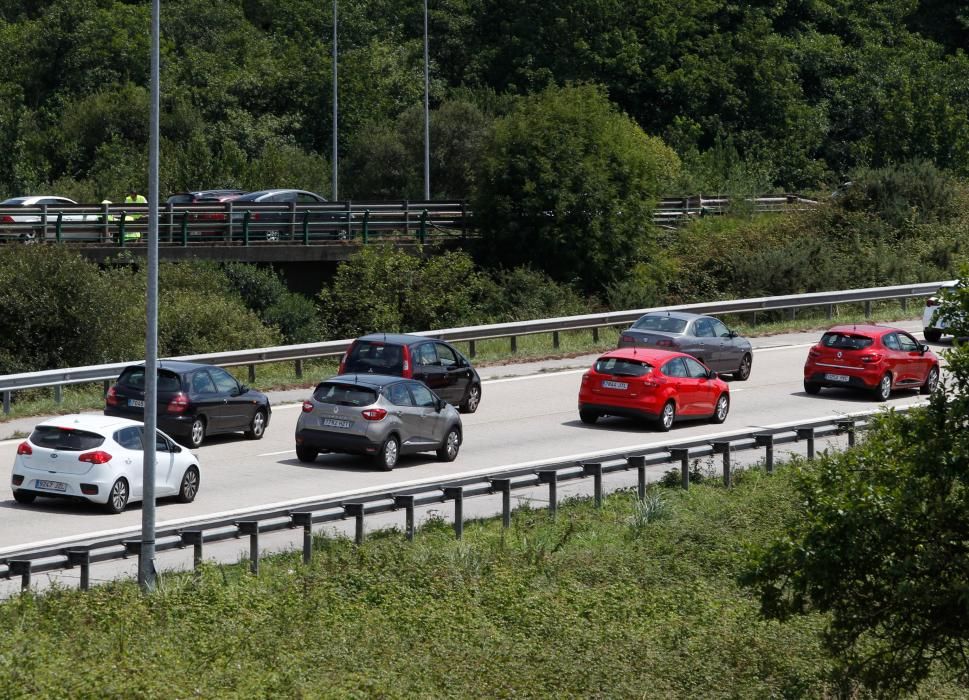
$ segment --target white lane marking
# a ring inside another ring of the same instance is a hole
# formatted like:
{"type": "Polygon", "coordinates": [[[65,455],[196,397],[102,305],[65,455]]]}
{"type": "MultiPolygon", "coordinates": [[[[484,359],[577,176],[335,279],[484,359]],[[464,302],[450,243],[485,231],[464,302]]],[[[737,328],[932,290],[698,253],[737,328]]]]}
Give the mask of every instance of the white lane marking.
{"type": "Polygon", "coordinates": [[[484,380],[483,383],[488,384],[493,384],[502,383],[532,379],[550,377],[554,377],[584,373],[588,368],[580,369],[544,372],[533,374],[497,379],[484,380]]]}
{"type": "Polygon", "coordinates": [[[255,456],[259,457],[273,456],[285,454],[295,453],[295,449],[290,449],[288,450],[277,451],[266,453],[261,453],[255,456]]]}

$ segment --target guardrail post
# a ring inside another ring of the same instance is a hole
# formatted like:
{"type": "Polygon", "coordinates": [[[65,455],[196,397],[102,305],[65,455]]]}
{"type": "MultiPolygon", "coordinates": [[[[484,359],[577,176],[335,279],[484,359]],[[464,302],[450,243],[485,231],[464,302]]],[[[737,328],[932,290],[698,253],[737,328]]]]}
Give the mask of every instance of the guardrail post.
{"type": "Polygon", "coordinates": [[[443,491],[445,499],[454,499],[454,528],[456,539],[460,540],[463,536],[463,487],[445,487],[443,491]]]}
{"type": "Polygon", "coordinates": [[[303,360],[298,358],[295,362],[295,374],[297,378],[303,378],[303,360]]]}
{"type": "Polygon", "coordinates": [[[58,384],[54,386],[54,393],[55,403],[59,405],[62,403],[62,386],[58,384]]]}
{"type": "Polygon", "coordinates": [[[902,297],[900,301],[901,308],[902,312],[907,312],[908,308],[908,297],[902,297]]]}
{"type": "Polygon", "coordinates": [[[55,235],[56,243],[60,244],[62,240],[63,212],[58,212],[57,219],[55,223],[55,235]]]}
{"type": "Polygon", "coordinates": [[[5,415],[9,415],[11,408],[11,391],[3,391],[3,411],[5,415]]]}
{"type": "Polygon", "coordinates": [[[256,364],[248,364],[248,380],[251,384],[255,382],[256,378],[256,364]]]}
{"type": "Polygon", "coordinates": [[[302,230],[303,244],[304,246],[309,245],[309,210],[305,210],[303,213],[302,230]]]}
{"type": "Polygon", "coordinates": [[[25,591],[29,589],[31,581],[31,570],[32,564],[31,560],[8,560],[7,564],[9,575],[21,577],[21,590],[25,591]]]}
{"type": "Polygon", "coordinates": [[[109,380],[104,380],[102,383],[102,397],[106,397],[109,390],[112,382],[109,380]]]}
{"type": "Polygon", "coordinates": [[[689,448],[670,448],[671,459],[680,462],[681,478],[681,486],[683,490],[688,490],[690,482],[689,467],[689,448]]]}
{"type": "Polygon", "coordinates": [[[512,354],[517,353],[518,348],[517,347],[517,336],[512,335],[510,338],[510,350],[512,354]]]}
{"type": "Polygon", "coordinates": [[[723,455],[723,478],[724,486],[728,488],[732,487],[732,477],[730,459],[730,441],[715,441],[711,443],[714,453],[723,455]]]}
{"type": "Polygon", "coordinates": [[[796,320],[797,307],[790,307],[788,311],[788,316],[790,321],[792,321],[796,320]]]}
{"type": "Polygon", "coordinates": [[[869,299],[864,302],[864,315],[866,319],[870,319],[872,314],[872,303],[869,299]]]}
{"type": "Polygon", "coordinates": [[[848,447],[855,447],[855,438],[856,434],[855,425],[855,420],[846,420],[838,421],[837,425],[839,432],[846,432],[848,436],[848,447]]]}
{"type": "Polygon", "coordinates": [[[826,304],[826,320],[832,320],[834,313],[834,304],[826,304]]]}
{"type": "Polygon", "coordinates": [[[363,244],[367,244],[369,236],[369,227],[370,211],[368,208],[364,213],[362,228],[362,240],[363,244]]]}
{"type": "Polygon", "coordinates": [[[189,216],[187,211],[182,214],[181,220],[180,232],[181,236],[181,243],[182,247],[187,247],[189,235],[188,234],[188,222],[189,216]]]}
{"type": "Polygon", "coordinates": [[[49,223],[48,214],[48,204],[41,204],[41,221],[42,225],[40,233],[40,241],[38,241],[42,243],[47,239],[48,221],[49,223]]]}
{"type": "Polygon", "coordinates": [[[593,327],[592,330],[592,338],[594,343],[598,343],[599,341],[599,328],[597,327],[593,327]]]}
{"type": "Polygon", "coordinates": [[[646,485],[645,456],[641,455],[627,457],[627,463],[628,467],[637,469],[637,496],[640,501],[645,500],[646,485]]]}
{"type": "Polygon", "coordinates": [[[796,428],[796,435],[798,440],[805,439],[807,440],[807,457],[808,461],[813,461],[815,454],[814,448],[815,446],[814,427],[807,427],[805,428],[796,428]]]}
{"type": "Polygon", "coordinates": [[[419,241],[423,245],[426,241],[426,233],[428,213],[428,209],[423,209],[420,218],[418,235],[419,241]]]}
{"type": "Polygon", "coordinates": [[[462,227],[462,239],[467,239],[468,226],[467,203],[462,200],[461,205],[462,227]]]}
{"type": "Polygon", "coordinates": [[[593,476],[594,480],[594,504],[597,509],[601,508],[602,504],[602,489],[603,485],[602,478],[602,463],[586,463],[582,464],[584,476],[593,476]]]}
{"type": "Polygon", "coordinates": [[[355,544],[362,545],[364,541],[364,517],[365,503],[343,503],[344,513],[344,517],[353,517],[355,520],[355,544]]]}
{"type": "Polygon", "coordinates": [[[122,558],[127,558],[131,554],[137,555],[138,561],[138,571],[141,572],[141,564],[142,544],[141,540],[126,540],[122,542],[126,552],[122,558]]]}
{"type": "Polygon", "coordinates": [[[501,492],[502,496],[502,524],[504,529],[509,529],[511,520],[511,501],[510,497],[511,489],[511,479],[507,478],[499,478],[495,479],[491,479],[490,482],[493,490],[497,490],[501,492]]]}
{"type": "Polygon", "coordinates": [[[310,565],[312,554],[312,512],[292,512],[290,516],[293,527],[303,527],[303,561],[304,565],[310,565]]]}
{"type": "Polygon", "coordinates": [[[240,535],[248,535],[250,542],[250,570],[253,575],[257,575],[259,568],[259,550],[258,546],[259,524],[258,520],[237,521],[235,524],[240,535]]]}
{"type": "Polygon", "coordinates": [[[89,579],[90,561],[90,551],[87,549],[71,549],[67,551],[68,568],[72,568],[75,566],[80,566],[80,590],[85,591],[89,590],[90,578],[89,579]]]}
{"type": "Polygon", "coordinates": [[[405,236],[409,235],[410,228],[409,226],[410,218],[409,214],[410,214],[409,202],[407,200],[403,200],[402,205],[404,216],[404,232],[405,236]]]}
{"type": "Polygon", "coordinates": [[[472,359],[476,357],[476,345],[474,340],[469,340],[469,355],[472,359]]]}
{"type": "Polygon", "coordinates": [[[346,217],[346,239],[351,241],[352,237],[352,219],[353,215],[352,210],[352,203],[349,199],[345,201],[346,217]]]}
{"type": "Polygon", "coordinates": [[[251,215],[251,210],[246,210],[243,217],[242,228],[243,226],[243,244],[245,247],[249,247],[249,243],[250,233],[249,232],[251,215]]]}
{"type": "Polygon", "coordinates": [[[765,456],[765,465],[767,474],[772,474],[774,465],[774,438],[773,434],[764,433],[766,434],[758,434],[754,436],[756,445],[766,449],[765,456]]]}
{"type": "Polygon", "coordinates": [[[415,499],[415,495],[396,495],[394,498],[395,508],[405,508],[405,535],[407,540],[410,541],[414,540],[415,528],[414,509],[415,499]]]}
{"type": "Polygon", "coordinates": [[[537,472],[538,478],[540,483],[548,485],[549,497],[548,511],[550,516],[554,521],[557,511],[557,470],[542,470],[537,472]]]}
{"type": "Polygon", "coordinates": [[[204,534],[201,529],[182,530],[179,534],[183,545],[191,545],[193,548],[193,567],[196,571],[201,565],[203,560],[203,548],[204,534]]]}
{"type": "Polygon", "coordinates": [[[118,229],[119,233],[118,244],[119,247],[124,247],[126,235],[125,234],[125,229],[126,211],[122,210],[120,213],[120,217],[118,229]]]}

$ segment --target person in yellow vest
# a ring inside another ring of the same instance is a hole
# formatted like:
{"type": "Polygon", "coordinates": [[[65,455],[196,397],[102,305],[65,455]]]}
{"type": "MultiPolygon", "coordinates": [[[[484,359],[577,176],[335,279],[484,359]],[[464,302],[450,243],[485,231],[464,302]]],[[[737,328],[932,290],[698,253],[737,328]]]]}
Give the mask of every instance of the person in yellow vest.
{"type": "MultiPolygon", "coordinates": [[[[140,213],[127,213],[124,218],[126,228],[125,231],[125,240],[137,240],[141,238],[141,234],[132,224],[145,216],[140,213]]],[[[128,190],[128,193],[124,200],[125,205],[138,205],[147,204],[147,200],[143,195],[139,194],[136,188],[133,187],[128,190]]]]}

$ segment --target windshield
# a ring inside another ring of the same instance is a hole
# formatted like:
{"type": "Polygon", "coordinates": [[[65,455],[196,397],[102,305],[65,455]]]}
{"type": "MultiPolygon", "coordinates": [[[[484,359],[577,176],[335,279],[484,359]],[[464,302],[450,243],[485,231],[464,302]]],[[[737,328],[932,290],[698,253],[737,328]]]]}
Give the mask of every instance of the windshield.
{"type": "Polygon", "coordinates": [[[101,446],[104,441],[104,437],[96,433],[82,430],[52,426],[37,426],[30,435],[30,442],[39,447],[62,451],[87,451],[101,446]]]}
{"type": "Polygon", "coordinates": [[[388,374],[397,376],[403,374],[403,352],[401,346],[382,342],[358,340],[354,345],[350,352],[343,370],[344,373],[365,372],[388,374]]]}
{"type": "Polygon", "coordinates": [[[332,382],[324,382],[317,387],[313,395],[314,399],[320,403],[351,406],[366,406],[375,403],[378,395],[376,389],[349,384],[332,382]]]}
{"type": "Polygon", "coordinates": [[[664,315],[646,315],[637,320],[633,325],[633,329],[656,331],[671,333],[682,333],[688,321],[664,315]]]}
{"type": "Polygon", "coordinates": [[[873,339],[864,335],[833,332],[824,333],[820,343],[826,347],[837,349],[860,350],[868,347],[873,344],[873,339]]]}
{"type": "Polygon", "coordinates": [[[595,371],[601,374],[608,374],[618,376],[622,376],[637,377],[644,376],[652,371],[653,366],[644,361],[622,358],[608,357],[597,360],[595,366],[595,371]]]}

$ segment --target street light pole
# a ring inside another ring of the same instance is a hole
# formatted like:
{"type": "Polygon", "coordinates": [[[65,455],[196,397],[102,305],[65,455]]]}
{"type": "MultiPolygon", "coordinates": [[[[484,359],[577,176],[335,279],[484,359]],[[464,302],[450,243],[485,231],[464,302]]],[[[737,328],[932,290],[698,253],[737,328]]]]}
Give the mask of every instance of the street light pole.
{"type": "Polygon", "coordinates": [[[430,201],[430,164],[429,149],[430,145],[429,124],[429,77],[428,24],[428,0],[424,0],[424,197],[425,201],[430,201]]]}
{"type": "Polygon", "coordinates": [[[332,55],[333,72],[332,79],[332,201],[338,201],[338,40],[337,36],[338,20],[337,0],[333,0],[333,22],[332,55]]]}

